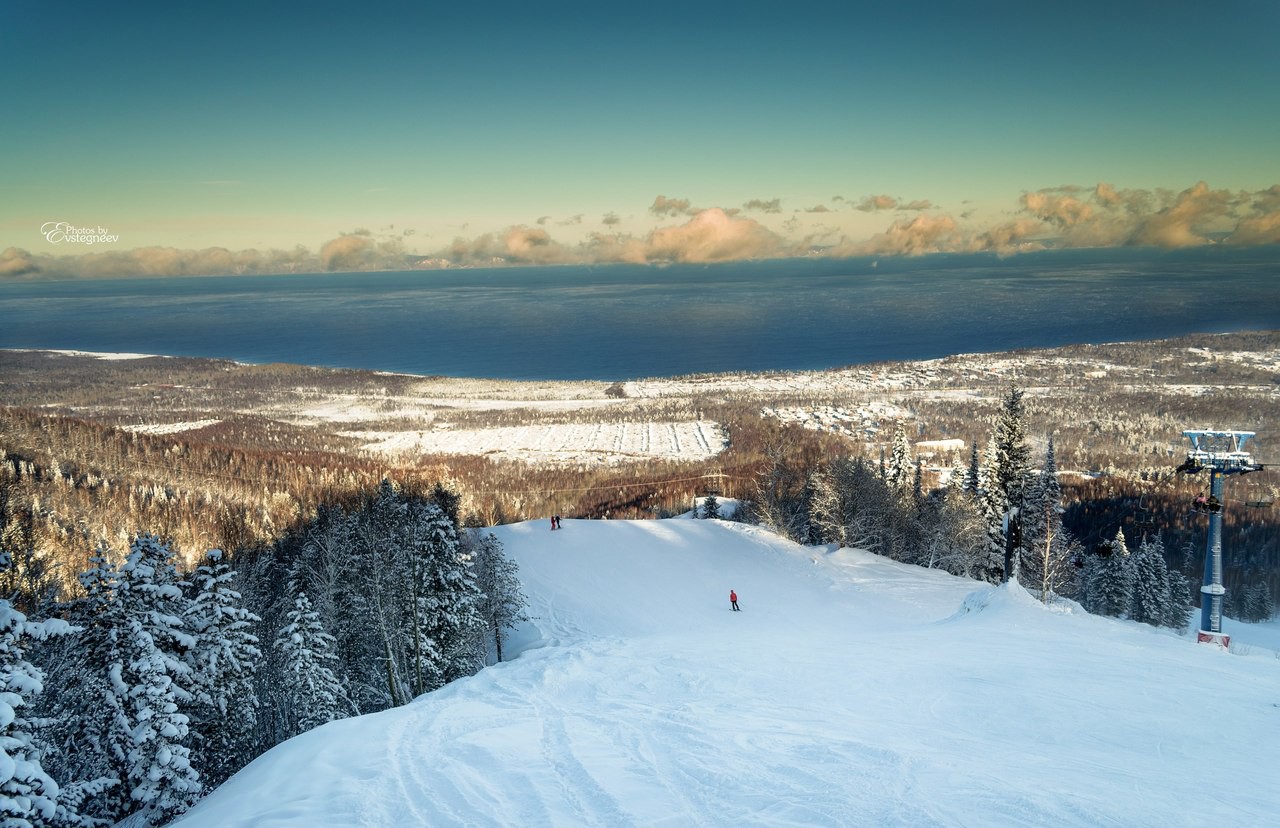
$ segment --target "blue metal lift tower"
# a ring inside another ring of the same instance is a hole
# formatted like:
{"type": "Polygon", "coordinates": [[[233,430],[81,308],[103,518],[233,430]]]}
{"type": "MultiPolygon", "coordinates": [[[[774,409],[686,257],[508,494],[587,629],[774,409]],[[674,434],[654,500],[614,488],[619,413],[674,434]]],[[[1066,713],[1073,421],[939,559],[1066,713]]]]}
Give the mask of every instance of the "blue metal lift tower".
{"type": "Polygon", "coordinates": [[[1228,475],[1249,473],[1263,468],[1245,449],[1247,442],[1255,436],[1255,432],[1214,430],[1185,430],[1182,435],[1190,439],[1192,447],[1185,461],[1176,471],[1192,474],[1207,470],[1210,475],[1208,498],[1197,498],[1196,510],[1206,512],[1209,517],[1203,580],[1201,591],[1201,620],[1197,641],[1228,647],[1230,638],[1220,631],[1223,599],[1221,523],[1223,503],[1223,478],[1228,475]]]}

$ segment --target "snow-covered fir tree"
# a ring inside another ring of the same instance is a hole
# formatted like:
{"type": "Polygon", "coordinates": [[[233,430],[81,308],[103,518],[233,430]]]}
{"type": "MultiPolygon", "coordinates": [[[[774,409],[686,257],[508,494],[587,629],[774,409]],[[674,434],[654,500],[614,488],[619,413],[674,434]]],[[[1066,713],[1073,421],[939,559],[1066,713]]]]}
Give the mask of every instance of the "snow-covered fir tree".
{"type": "Polygon", "coordinates": [[[513,629],[528,618],[525,613],[526,603],[517,574],[518,565],[503,553],[501,542],[491,533],[481,536],[477,531],[469,531],[463,537],[465,549],[471,556],[476,583],[480,591],[479,610],[494,646],[496,662],[503,661],[503,643],[506,630],[513,629]]]}
{"type": "Polygon", "coordinates": [[[981,487],[980,465],[978,445],[975,440],[971,445],[971,454],[964,481],[964,488],[972,495],[976,495],[979,491],[981,487]]]}
{"type": "Polygon", "coordinates": [[[284,700],[281,713],[285,721],[285,736],[293,736],[347,715],[349,708],[342,685],[333,671],[337,658],[333,651],[334,639],[324,629],[305,592],[293,585],[296,590],[291,608],[285,615],[285,623],[275,639],[275,646],[282,656],[281,692],[284,700]]]}
{"type": "Polygon", "coordinates": [[[718,499],[714,493],[709,493],[703,500],[700,516],[705,519],[720,519],[720,508],[718,499]]]}
{"type": "Polygon", "coordinates": [[[194,707],[192,727],[198,737],[198,770],[207,784],[218,785],[250,760],[256,725],[258,701],[253,691],[253,677],[262,655],[252,628],[261,619],[244,607],[240,593],[233,588],[234,575],[221,550],[212,549],[190,578],[191,601],[186,611],[187,626],[195,639],[195,646],[186,656],[193,670],[194,707]]]}
{"type": "Polygon", "coordinates": [[[64,780],[61,799],[69,812],[82,814],[86,825],[109,824],[129,813],[131,801],[126,788],[128,734],[119,729],[119,702],[109,678],[110,667],[119,660],[120,605],[115,599],[117,574],[105,545],[100,544],[89,559],[88,567],[77,576],[84,595],[61,606],[62,616],[78,629],[78,634],[47,641],[41,645],[42,662],[47,666],[47,691],[39,700],[42,734],[49,746],[47,763],[56,778],[64,780]]]}
{"type": "Polygon", "coordinates": [[[414,588],[415,628],[429,657],[416,677],[418,692],[425,692],[460,677],[473,674],[483,666],[483,653],[475,650],[476,633],[486,627],[480,612],[480,591],[469,555],[461,548],[455,527],[435,504],[415,504],[411,524],[415,541],[412,549],[411,582],[414,588]]]}
{"type": "Polygon", "coordinates": [[[1274,614],[1274,600],[1269,586],[1264,581],[1258,581],[1243,590],[1243,610],[1240,614],[1243,620],[1254,623],[1269,621],[1274,614]]]}
{"type": "MultiPolygon", "coordinates": [[[[323,509],[303,531],[303,543],[290,567],[290,578],[309,594],[318,595],[315,607],[326,631],[334,637],[338,662],[334,668],[360,712],[372,712],[408,702],[414,696],[484,667],[484,622],[477,609],[478,592],[468,555],[459,548],[456,525],[435,501],[404,494],[386,480],[377,491],[355,510],[323,509]]],[[[285,540],[283,549],[297,549],[296,541],[285,540]]]]}
{"type": "Polygon", "coordinates": [[[1127,612],[1130,606],[1134,580],[1130,557],[1122,530],[1117,530],[1116,537],[1096,553],[1086,556],[1082,602],[1088,611],[1097,614],[1118,617],[1127,612]]]}
{"type": "Polygon", "coordinates": [[[1132,590],[1128,615],[1131,620],[1161,626],[1170,618],[1171,612],[1170,608],[1171,596],[1168,570],[1164,558],[1163,544],[1158,537],[1145,537],[1131,557],[1132,579],[1132,590]]]}
{"type": "Polygon", "coordinates": [[[987,540],[985,554],[977,572],[981,577],[995,584],[1003,577],[1005,545],[1003,523],[1009,507],[1005,491],[1000,485],[997,465],[998,451],[994,435],[989,441],[979,471],[978,500],[986,531],[987,540]]]}
{"type": "MultiPolygon", "coordinates": [[[[29,702],[43,691],[43,674],[26,658],[30,642],[69,633],[73,629],[63,620],[31,621],[6,598],[0,598],[0,824],[10,828],[28,828],[54,824],[59,814],[59,787],[42,766],[39,747],[25,711],[29,702]]],[[[11,562],[7,553],[0,551],[0,569],[7,568],[11,562]]],[[[63,818],[71,816],[63,807],[63,818]]]]}
{"type": "Polygon", "coordinates": [[[994,462],[995,481],[1004,494],[1004,499],[1009,506],[1020,506],[1030,470],[1030,449],[1027,443],[1024,424],[1025,412],[1023,402],[1024,391],[1012,385],[1007,392],[993,433],[996,455],[994,462]]]}
{"type": "MultiPolygon", "coordinates": [[[[376,492],[341,521],[329,520],[339,533],[335,550],[339,572],[338,594],[334,598],[334,615],[320,614],[326,629],[336,639],[342,675],[349,684],[351,697],[364,713],[406,703],[414,694],[409,684],[412,667],[406,661],[413,649],[412,558],[406,538],[408,504],[389,481],[384,481],[376,492]]],[[[309,580],[299,571],[293,577],[309,580]]]]}
{"type": "MultiPolygon", "coordinates": [[[[390,576],[387,565],[379,565],[379,555],[389,551],[390,546],[368,537],[360,528],[360,518],[368,509],[367,505],[351,513],[337,506],[323,506],[299,534],[282,540],[277,555],[277,565],[282,567],[289,558],[288,548],[297,541],[302,542],[296,556],[289,564],[283,582],[276,582],[284,591],[276,606],[281,614],[292,610],[297,591],[304,591],[327,632],[333,637],[333,652],[338,657],[333,669],[347,687],[347,696],[359,712],[373,712],[390,706],[378,605],[368,594],[390,576]]],[[[278,627],[268,633],[274,636],[278,627]]]]}
{"type": "Polygon", "coordinates": [[[1168,576],[1170,600],[1166,617],[1161,621],[1161,625],[1172,629],[1181,631],[1186,628],[1192,609],[1190,583],[1179,569],[1169,569],[1168,576]]]}
{"type": "Polygon", "coordinates": [[[944,486],[945,492],[947,497],[953,496],[953,493],[960,494],[966,492],[966,483],[967,471],[965,466],[957,459],[953,464],[948,473],[944,486]]]}
{"type": "Polygon", "coordinates": [[[191,758],[189,743],[189,717],[181,711],[192,703],[193,671],[185,657],[195,646],[195,639],[184,626],[187,602],[178,578],[171,549],[152,534],[138,535],[119,570],[115,593],[120,617],[116,658],[108,667],[108,702],[115,720],[112,747],[125,762],[127,794],[145,822],[157,825],[186,810],[199,796],[203,787],[191,758]]]}
{"type": "Polygon", "coordinates": [[[980,472],[980,486],[987,520],[990,554],[1000,564],[990,576],[1003,576],[1016,577],[1021,558],[1015,551],[1012,563],[1015,572],[1003,573],[1007,536],[1006,532],[1020,532],[1022,518],[1020,514],[1030,469],[1029,448],[1026,441],[1024,421],[1023,391],[1012,385],[1004,397],[980,472]]]}
{"type": "Polygon", "coordinates": [[[1061,487],[1058,479],[1053,440],[1049,439],[1043,470],[1027,487],[1021,512],[1022,564],[1026,584],[1039,591],[1043,601],[1048,602],[1052,596],[1071,584],[1075,571],[1073,561],[1076,551],[1073,540],[1062,524],[1063,509],[1061,487]]]}
{"type": "Polygon", "coordinates": [[[894,433],[886,473],[886,482],[891,490],[903,497],[908,493],[911,481],[911,474],[912,462],[910,445],[907,439],[903,424],[899,421],[894,433]]]}

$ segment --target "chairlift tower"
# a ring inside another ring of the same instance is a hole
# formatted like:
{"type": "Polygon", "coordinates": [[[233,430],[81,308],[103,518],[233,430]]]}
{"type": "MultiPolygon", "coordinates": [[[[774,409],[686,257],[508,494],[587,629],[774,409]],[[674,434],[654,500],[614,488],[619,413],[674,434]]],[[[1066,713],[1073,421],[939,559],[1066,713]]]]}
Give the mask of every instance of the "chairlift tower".
{"type": "Polygon", "coordinates": [[[1177,472],[1193,474],[1206,470],[1210,473],[1209,497],[1206,508],[1209,516],[1201,602],[1201,620],[1197,640],[1202,643],[1214,643],[1225,648],[1229,645],[1229,636],[1221,632],[1222,605],[1225,589],[1222,583],[1222,558],[1221,525],[1223,502],[1223,481],[1226,476],[1236,474],[1242,475],[1263,469],[1245,449],[1247,442],[1255,436],[1254,432],[1219,430],[1185,430],[1182,435],[1191,441],[1191,448],[1184,463],[1178,467],[1177,472]]]}

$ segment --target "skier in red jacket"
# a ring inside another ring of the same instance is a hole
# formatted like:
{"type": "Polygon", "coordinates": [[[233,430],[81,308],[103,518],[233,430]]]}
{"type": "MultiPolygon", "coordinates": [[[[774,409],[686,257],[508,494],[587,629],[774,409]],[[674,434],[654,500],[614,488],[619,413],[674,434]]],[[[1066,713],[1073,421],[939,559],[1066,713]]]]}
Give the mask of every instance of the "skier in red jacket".
{"type": "Polygon", "coordinates": [[[738,605],[738,599],[735,591],[731,589],[730,594],[730,599],[733,612],[734,611],[740,611],[740,607],[738,605]]]}

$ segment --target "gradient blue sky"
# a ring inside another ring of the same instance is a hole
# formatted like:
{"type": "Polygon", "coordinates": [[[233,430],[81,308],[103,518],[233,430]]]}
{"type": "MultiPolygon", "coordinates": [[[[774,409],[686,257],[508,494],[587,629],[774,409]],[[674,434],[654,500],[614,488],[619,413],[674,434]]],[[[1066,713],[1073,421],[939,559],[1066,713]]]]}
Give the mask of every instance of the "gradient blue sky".
{"type": "Polygon", "coordinates": [[[869,194],[930,201],[933,211],[993,224],[1016,215],[1022,193],[1065,184],[1182,191],[1203,179],[1212,188],[1257,192],[1280,182],[1280,3],[1151,3],[665,4],[328,4],[55,4],[10,0],[0,7],[0,89],[6,121],[0,132],[0,244],[48,254],[39,226],[49,219],[104,226],[121,235],[119,246],[316,247],[340,233],[366,227],[376,234],[413,230],[408,247],[426,253],[455,239],[542,221],[556,240],[574,244],[595,230],[642,234],[665,222],[648,210],[657,195],[689,199],[694,206],[740,208],[752,199],[781,199],[782,212],[754,216],[772,232],[836,241],[872,237],[895,220],[891,212],[850,209],[869,194]],[[795,212],[821,204],[831,213],[795,212]]]}

